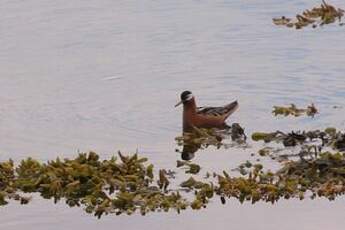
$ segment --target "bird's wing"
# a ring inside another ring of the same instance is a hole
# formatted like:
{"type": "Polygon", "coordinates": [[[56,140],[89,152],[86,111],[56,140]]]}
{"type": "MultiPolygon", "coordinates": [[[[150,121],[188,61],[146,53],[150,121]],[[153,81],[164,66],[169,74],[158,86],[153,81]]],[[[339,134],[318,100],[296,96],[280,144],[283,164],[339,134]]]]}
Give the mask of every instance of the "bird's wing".
{"type": "Polygon", "coordinates": [[[199,107],[197,113],[200,114],[205,115],[220,116],[224,115],[226,110],[225,111],[224,107],[199,107]]]}
{"type": "Polygon", "coordinates": [[[231,114],[236,110],[238,106],[238,102],[236,101],[222,107],[198,107],[198,109],[197,113],[202,115],[219,116],[223,116],[227,117],[231,114]]]}

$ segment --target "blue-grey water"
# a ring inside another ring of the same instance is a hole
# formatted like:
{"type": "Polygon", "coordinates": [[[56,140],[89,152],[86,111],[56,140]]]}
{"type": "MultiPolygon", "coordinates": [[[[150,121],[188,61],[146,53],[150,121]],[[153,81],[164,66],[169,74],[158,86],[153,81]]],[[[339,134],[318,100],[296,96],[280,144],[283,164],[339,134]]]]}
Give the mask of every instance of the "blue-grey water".
{"type": "MultiPolygon", "coordinates": [[[[222,105],[236,98],[240,104],[240,109],[229,119],[229,123],[238,122],[245,127],[246,132],[322,128],[333,126],[344,130],[345,94],[345,28],[335,24],[315,29],[294,30],[272,25],[272,17],[285,15],[292,17],[304,9],[319,5],[321,1],[293,0],[289,1],[277,0],[170,1],[72,0],[0,0],[0,161],[10,158],[16,161],[29,156],[45,161],[60,156],[73,157],[77,152],[93,150],[105,158],[120,150],[124,152],[138,152],[148,157],[157,167],[174,169],[176,160],[180,158],[174,138],[181,133],[181,108],[173,108],[182,91],[188,89],[193,91],[199,105],[222,105]],[[321,112],[314,118],[273,118],[271,114],[272,106],[294,103],[303,108],[313,102],[321,112]]],[[[0,208],[0,230],[25,229],[29,230],[54,229],[108,229],[122,227],[128,229],[230,229],[336,229],[343,229],[345,205],[343,197],[331,202],[325,199],[309,200],[286,200],[274,205],[263,203],[242,205],[234,200],[222,206],[216,198],[205,210],[183,212],[179,215],[175,213],[154,213],[147,216],[120,216],[110,215],[98,220],[78,208],[69,208],[62,202],[56,205],[35,195],[32,203],[24,207],[14,203],[0,208]]],[[[230,170],[249,158],[251,150],[209,148],[196,154],[194,161],[209,170],[230,170]]],[[[345,9],[345,1],[331,0],[332,4],[345,9]]],[[[268,165],[273,162],[264,159],[268,165]]]]}

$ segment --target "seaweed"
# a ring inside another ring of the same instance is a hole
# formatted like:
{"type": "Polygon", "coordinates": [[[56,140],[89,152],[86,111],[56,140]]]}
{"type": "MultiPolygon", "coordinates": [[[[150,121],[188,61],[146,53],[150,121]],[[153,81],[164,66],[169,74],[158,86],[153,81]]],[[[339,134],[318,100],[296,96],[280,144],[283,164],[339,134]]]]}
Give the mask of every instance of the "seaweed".
{"type": "Polygon", "coordinates": [[[326,147],[330,147],[336,150],[341,151],[345,151],[345,133],[336,130],[335,128],[330,127],[322,131],[318,130],[306,131],[292,131],[287,134],[281,131],[271,132],[267,133],[263,132],[254,132],[252,135],[252,140],[257,141],[264,141],[265,143],[274,142],[282,143],[286,147],[300,145],[304,144],[313,143],[318,140],[320,143],[319,147],[321,148],[326,147]]]}
{"type": "Polygon", "coordinates": [[[245,133],[243,128],[237,123],[233,123],[231,126],[227,126],[225,129],[211,128],[210,129],[193,127],[193,131],[189,132],[184,132],[182,136],[179,136],[175,138],[178,146],[182,146],[184,148],[181,150],[178,149],[175,151],[180,152],[183,160],[191,160],[194,156],[195,152],[199,150],[205,149],[210,146],[214,146],[218,149],[222,147],[226,148],[231,146],[246,146],[246,141],[247,137],[245,133]],[[223,142],[224,140],[229,138],[230,137],[232,141],[231,144],[223,142]]]}
{"type": "Polygon", "coordinates": [[[336,196],[345,194],[345,156],[341,153],[337,153],[333,154],[329,152],[325,152],[320,154],[317,158],[313,158],[309,160],[302,159],[298,161],[288,161],[281,169],[274,173],[270,171],[263,171],[262,165],[253,165],[251,170],[246,175],[246,177],[231,177],[227,174],[223,173],[218,175],[218,186],[215,188],[216,194],[222,197],[222,203],[225,203],[225,197],[232,197],[237,198],[240,202],[249,201],[253,203],[261,200],[267,202],[275,203],[282,198],[286,199],[293,198],[303,199],[308,192],[313,200],[316,196],[325,197],[332,201],[336,196]]]}
{"type": "Polygon", "coordinates": [[[8,203],[7,198],[8,200],[11,196],[11,195],[15,193],[15,189],[13,188],[12,183],[14,176],[13,162],[12,160],[8,160],[10,161],[0,163],[0,205],[5,205],[8,203]]]}
{"type": "MultiPolygon", "coordinates": [[[[269,132],[256,132],[252,134],[252,140],[258,141],[283,143],[284,147],[299,146],[299,152],[274,155],[284,149],[276,149],[266,146],[257,152],[262,157],[268,156],[279,161],[283,165],[280,169],[274,172],[264,169],[263,165],[246,161],[233,170],[238,172],[236,176],[232,176],[224,170],[219,174],[215,172],[207,172],[203,180],[198,180],[191,176],[177,185],[175,179],[176,172],[168,169],[154,170],[154,165],[149,163],[147,158],[137,155],[125,155],[120,152],[109,159],[101,160],[96,152],[81,153],[73,159],[57,159],[44,163],[32,158],[23,159],[16,167],[12,160],[0,162],[0,206],[5,205],[11,200],[16,200],[23,204],[28,204],[32,198],[21,195],[25,193],[37,193],[46,199],[51,199],[56,203],[62,200],[70,207],[81,207],[88,213],[100,218],[104,215],[111,214],[119,215],[124,214],[130,215],[139,212],[144,215],[150,212],[157,212],[174,210],[178,213],[188,208],[195,210],[206,208],[208,204],[215,196],[220,198],[222,204],[226,204],[226,198],[234,198],[242,202],[249,201],[254,204],[259,201],[275,203],[281,199],[297,198],[303,200],[309,193],[311,200],[317,197],[325,197],[331,200],[345,193],[345,152],[345,134],[330,126],[322,131],[318,130],[306,131],[293,131],[286,133],[281,131],[269,132]],[[336,153],[322,152],[324,147],[335,149],[336,153]],[[183,196],[189,192],[189,196],[183,196]]],[[[247,142],[243,127],[235,123],[226,130],[212,129],[201,129],[195,128],[193,133],[184,133],[183,137],[176,138],[178,145],[183,146],[183,153],[192,154],[199,149],[212,145],[218,148],[228,146],[222,141],[229,136],[232,141],[240,145],[247,142]]],[[[176,167],[186,174],[199,174],[202,167],[194,162],[177,160],[176,167]]],[[[275,108],[285,114],[314,114],[318,111],[313,105],[305,109],[297,109],[294,105],[289,108],[281,107],[275,108]]]]}
{"type": "Polygon", "coordinates": [[[182,161],[178,160],[177,163],[177,168],[181,167],[185,167],[186,168],[185,173],[196,174],[198,174],[199,173],[201,169],[200,165],[193,163],[185,161],[182,161]]]}
{"type": "Polygon", "coordinates": [[[287,116],[291,115],[297,117],[298,117],[304,114],[308,116],[313,117],[318,113],[318,109],[316,108],[314,104],[309,105],[306,109],[301,109],[297,108],[295,104],[291,104],[289,107],[279,106],[274,106],[273,109],[272,114],[273,112],[274,116],[281,115],[287,116]]]}
{"type": "Polygon", "coordinates": [[[215,188],[214,188],[213,184],[195,180],[192,176],[188,180],[184,181],[180,184],[180,187],[183,188],[187,189],[187,191],[194,191],[194,198],[192,202],[190,203],[190,207],[193,209],[197,209],[206,208],[206,206],[209,201],[214,195],[215,188]]]}
{"type": "Polygon", "coordinates": [[[327,3],[323,0],[320,7],[315,7],[310,10],[308,9],[302,12],[302,14],[297,14],[295,19],[288,18],[284,16],[277,18],[273,18],[273,24],[280,26],[285,26],[291,28],[301,29],[310,25],[314,28],[328,24],[335,23],[338,19],[339,23],[339,26],[342,26],[341,19],[344,15],[344,10],[339,8],[337,9],[333,6],[327,3]]]}
{"type": "Polygon", "coordinates": [[[215,146],[218,148],[223,145],[222,140],[229,136],[231,137],[232,141],[236,141],[241,142],[246,140],[246,135],[243,128],[237,123],[233,123],[232,125],[227,127],[226,129],[208,128],[210,129],[193,127],[193,132],[184,132],[183,135],[175,138],[178,146],[183,146],[188,145],[197,146],[202,149],[207,147],[211,145],[215,146]]]}
{"type": "MultiPolygon", "coordinates": [[[[98,155],[93,152],[79,154],[75,159],[58,159],[42,163],[31,158],[22,161],[15,168],[12,161],[0,162],[0,205],[6,205],[10,199],[17,200],[22,204],[29,204],[30,198],[20,196],[19,192],[37,192],[46,199],[52,199],[57,202],[63,199],[68,206],[75,207],[83,207],[86,212],[100,218],[104,215],[111,214],[119,215],[124,213],[130,215],[139,211],[143,216],[150,212],[175,210],[179,213],[188,208],[198,210],[205,207],[216,196],[220,198],[222,204],[226,203],[226,197],[235,198],[242,202],[249,201],[253,203],[261,201],[274,203],[281,199],[297,198],[303,200],[309,193],[311,199],[317,197],[325,197],[331,200],[345,193],[345,153],[339,153],[321,152],[310,147],[301,150],[298,161],[286,161],[280,169],[275,172],[264,169],[263,165],[246,161],[237,168],[242,176],[232,176],[224,170],[221,174],[213,173],[217,180],[214,182],[197,180],[191,177],[184,181],[176,189],[168,188],[171,184],[170,180],[174,178],[172,171],[161,169],[158,174],[157,185],[155,185],[155,175],[152,164],[147,164],[147,158],[139,157],[137,154],[126,156],[119,152],[118,157],[113,156],[108,160],[100,160],[98,155]],[[184,197],[182,192],[193,192],[190,200],[184,197]]],[[[178,161],[178,167],[195,167],[200,170],[196,165],[189,162],[178,161]]],[[[331,133],[337,133],[332,129],[326,129],[331,133]]],[[[207,173],[209,178],[211,174],[207,173]]]]}
{"type": "MultiPolygon", "coordinates": [[[[113,213],[119,214],[124,213],[131,214],[140,209],[141,214],[145,214],[150,211],[161,210],[167,211],[172,208],[178,210],[185,209],[188,205],[187,201],[175,192],[169,192],[167,189],[169,182],[167,178],[169,173],[165,170],[159,170],[158,187],[153,184],[154,180],[153,165],[145,166],[146,158],[141,158],[136,154],[132,156],[124,156],[119,152],[118,154],[120,161],[115,156],[108,160],[101,161],[96,153],[91,152],[89,153],[81,153],[74,159],[57,159],[43,164],[31,158],[22,161],[14,171],[12,162],[5,162],[1,163],[0,201],[2,205],[7,204],[6,198],[11,197],[8,192],[10,187],[14,191],[19,190],[23,192],[38,192],[43,197],[47,199],[53,199],[55,203],[63,198],[68,206],[83,206],[88,213],[92,213],[99,218],[104,214],[113,213]]],[[[20,198],[22,203],[28,203],[28,199],[20,198]]]]}
{"type": "Polygon", "coordinates": [[[271,141],[281,142],[283,143],[285,147],[291,146],[295,146],[298,144],[304,143],[307,137],[306,136],[301,134],[302,133],[292,131],[291,133],[286,134],[280,131],[275,131],[277,132],[266,133],[260,132],[256,132],[252,134],[252,138],[254,141],[258,141],[262,140],[266,143],[273,142],[271,141]]]}

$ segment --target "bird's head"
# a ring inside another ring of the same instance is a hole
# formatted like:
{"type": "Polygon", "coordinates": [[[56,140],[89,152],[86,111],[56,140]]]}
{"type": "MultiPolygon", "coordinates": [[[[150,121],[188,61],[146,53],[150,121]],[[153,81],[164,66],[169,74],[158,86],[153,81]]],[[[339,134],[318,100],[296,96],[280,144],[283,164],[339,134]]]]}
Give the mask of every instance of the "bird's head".
{"type": "Polygon", "coordinates": [[[180,104],[184,104],[193,99],[194,97],[192,93],[193,92],[187,91],[183,91],[185,92],[182,92],[180,96],[181,100],[174,106],[176,107],[180,105],[180,104]]]}

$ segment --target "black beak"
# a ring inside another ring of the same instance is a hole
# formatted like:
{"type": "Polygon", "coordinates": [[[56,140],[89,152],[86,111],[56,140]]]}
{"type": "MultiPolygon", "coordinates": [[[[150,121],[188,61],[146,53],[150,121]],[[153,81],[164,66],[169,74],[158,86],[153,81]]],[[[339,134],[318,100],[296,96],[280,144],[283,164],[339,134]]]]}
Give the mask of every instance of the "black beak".
{"type": "Polygon", "coordinates": [[[181,101],[180,101],[174,106],[177,107],[183,103],[182,99],[181,101]]]}

